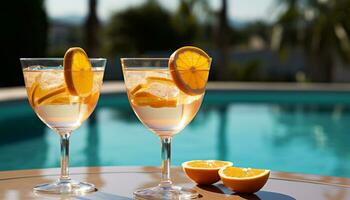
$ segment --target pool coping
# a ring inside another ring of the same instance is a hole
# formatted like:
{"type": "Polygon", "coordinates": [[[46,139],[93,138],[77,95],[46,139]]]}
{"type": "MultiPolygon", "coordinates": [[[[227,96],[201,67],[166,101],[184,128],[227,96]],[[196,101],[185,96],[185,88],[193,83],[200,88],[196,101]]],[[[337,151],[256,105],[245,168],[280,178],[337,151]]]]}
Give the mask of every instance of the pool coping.
{"type": "MultiPolygon", "coordinates": [[[[271,91],[280,92],[285,91],[290,92],[294,91],[305,92],[313,92],[317,91],[322,92],[350,92],[350,83],[300,83],[278,82],[261,83],[259,82],[209,82],[207,86],[207,90],[212,91],[262,91],[271,91]]],[[[12,100],[23,99],[27,98],[26,92],[24,86],[20,86],[18,87],[0,88],[0,101],[7,101],[12,100]]],[[[125,92],[125,87],[123,81],[106,81],[103,85],[101,92],[103,94],[120,93],[125,92]]]]}

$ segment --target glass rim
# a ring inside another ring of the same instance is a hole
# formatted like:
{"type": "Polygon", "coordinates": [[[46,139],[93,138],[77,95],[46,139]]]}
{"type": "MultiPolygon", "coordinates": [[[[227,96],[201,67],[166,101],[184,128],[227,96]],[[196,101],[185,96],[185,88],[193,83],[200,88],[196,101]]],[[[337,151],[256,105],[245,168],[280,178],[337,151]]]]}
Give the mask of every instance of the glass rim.
{"type": "MultiPolygon", "coordinates": [[[[124,58],[120,58],[121,63],[122,61],[122,69],[136,69],[145,68],[149,68],[149,67],[153,69],[154,68],[168,68],[168,65],[164,66],[127,66],[123,64],[125,62],[136,61],[140,62],[141,61],[163,61],[167,62],[171,59],[169,58],[159,58],[155,57],[147,58],[137,57],[139,58],[132,57],[128,58],[126,57],[122,57],[124,58]]],[[[210,56],[209,58],[210,59],[210,63],[212,62],[212,58],[210,56]]],[[[209,70],[211,68],[210,64],[209,66],[209,70]]]]}
{"type": "MultiPolygon", "coordinates": [[[[138,57],[129,57],[131,58],[127,57],[123,57],[121,58],[119,59],[123,61],[123,60],[127,61],[134,60],[162,60],[160,61],[164,60],[168,60],[171,58],[162,58],[158,57],[160,58],[154,57],[149,58],[145,57],[146,58],[138,57]]],[[[212,61],[212,57],[209,57],[210,61],[212,61]]]]}
{"type": "MultiPolygon", "coordinates": [[[[56,58],[20,58],[20,61],[59,61],[64,60],[63,56],[62,58],[58,58],[58,57],[56,58]]],[[[96,61],[105,61],[108,59],[104,58],[88,58],[89,60],[96,61]]]]}

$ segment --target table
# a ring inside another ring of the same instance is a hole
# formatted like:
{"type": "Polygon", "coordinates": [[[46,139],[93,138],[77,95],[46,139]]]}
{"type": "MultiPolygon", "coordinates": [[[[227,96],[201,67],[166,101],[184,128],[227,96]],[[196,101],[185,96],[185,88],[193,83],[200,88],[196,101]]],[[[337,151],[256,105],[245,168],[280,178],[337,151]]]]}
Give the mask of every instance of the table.
{"type": "MultiPolygon", "coordinates": [[[[23,200],[40,199],[55,199],[66,200],[71,199],[90,200],[127,200],[132,199],[132,192],[138,188],[154,186],[158,184],[160,177],[160,169],[156,167],[82,167],[80,168],[71,168],[71,178],[93,183],[98,187],[99,191],[80,197],[57,196],[47,195],[37,195],[32,192],[32,187],[37,184],[49,182],[56,180],[59,175],[59,169],[24,170],[14,171],[6,171],[0,172],[0,200],[14,200],[19,199],[23,200]]],[[[225,199],[236,200],[242,199],[257,200],[303,200],[301,199],[310,200],[314,199],[321,200],[350,200],[350,179],[344,178],[281,172],[271,172],[269,180],[265,186],[258,192],[251,195],[235,194],[231,191],[223,186],[221,182],[215,184],[210,186],[198,186],[191,182],[182,171],[181,167],[172,167],[172,177],[174,183],[192,188],[196,190],[200,193],[200,200],[207,200],[225,199]]]]}

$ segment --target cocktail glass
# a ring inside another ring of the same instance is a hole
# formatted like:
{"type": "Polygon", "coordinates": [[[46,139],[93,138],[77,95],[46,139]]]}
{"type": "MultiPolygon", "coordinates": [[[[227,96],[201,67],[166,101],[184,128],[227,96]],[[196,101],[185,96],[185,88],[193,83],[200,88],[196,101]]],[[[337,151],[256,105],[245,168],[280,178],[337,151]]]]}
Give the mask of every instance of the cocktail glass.
{"type": "Polygon", "coordinates": [[[160,137],[161,147],[162,169],[161,180],[158,186],[139,190],[134,192],[135,199],[184,199],[195,198],[199,195],[195,190],[173,185],[170,176],[170,165],[171,145],[172,137],[179,132],[191,122],[199,109],[204,95],[204,91],[196,95],[188,95],[181,91],[175,84],[171,76],[171,72],[168,68],[169,59],[165,58],[121,58],[123,72],[128,98],[132,108],[139,119],[148,129],[160,137]]]}
{"type": "Polygon", "coordinates": [[[92,89],[90,95],[83,97],[71,94],[66,87],[72,87],[71,83],[67,82],[65,78],[63,66],[63,58],[20,58],[29,102],[34,111],[43,122],[60,136],[61,154],[61,174],[59,179],[52,183],[42,184],[34,187],[34,192],[39,192],[57,194],[71,194],[75,195],[95,191],[96,189],[94,185],[90,183],[75,181],[69,177],[69,139],[72,132],[80,126],[90,115],[93,111],[99,98],[106,61],[104,58],[90,59],[91,67],[91,71],[77,71],[69,72],[76,76],[83,77],[88,76],[92,77],[92,89]]]}

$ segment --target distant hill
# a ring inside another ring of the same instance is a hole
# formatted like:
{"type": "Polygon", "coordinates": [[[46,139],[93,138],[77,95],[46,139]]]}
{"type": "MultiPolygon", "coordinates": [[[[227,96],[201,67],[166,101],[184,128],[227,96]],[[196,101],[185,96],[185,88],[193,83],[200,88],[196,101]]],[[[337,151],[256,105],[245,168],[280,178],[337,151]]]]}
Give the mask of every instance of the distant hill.
{"type": "MultiPolygon", "coordinates": [[[[63,16],[50,18],[50,21],[53,22],[68,24],[73,25],[79,25],[83,23],[85,19],[85,17],[84,16],[76,15],[66,15],[68,16],[63,16]]],[[[235,28],[242,29],[240,28],[245,28],[248,24],[249,26],[250,21],[239,20],[235,19],[230,19],[229,21],[229,25],[235,28]]]]}
{"type": "Polygon", "coordinates": [[[239,20],[235,19],[229,19],[229,25],[232,27],[239,29],[245,28],[248,24],[249,26],[250,21],[239,20]]]}
{"type": "Polygon", "coordinates": [[[68,16],[64,16],[58,17],[50,18],[50,21],[54,23],[60,23],[74,25],[79,25],[83,23],[85,19],[85,17],[84,16],[76,15],[66,15],[68,16]]]}

